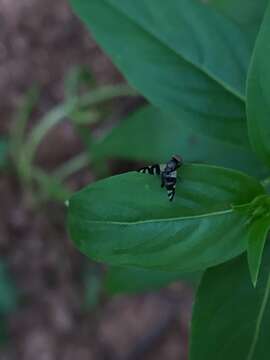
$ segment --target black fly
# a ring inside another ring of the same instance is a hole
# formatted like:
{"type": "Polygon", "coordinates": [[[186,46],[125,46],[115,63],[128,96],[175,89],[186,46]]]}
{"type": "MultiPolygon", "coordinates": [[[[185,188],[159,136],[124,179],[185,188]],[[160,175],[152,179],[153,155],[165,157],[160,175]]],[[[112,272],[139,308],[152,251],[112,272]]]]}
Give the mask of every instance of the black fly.
{"type": "Polygon", "coordinates": [[[183,163],[183,162],[182,158],[178,155],[173,155],[170,161],[169,161],[165,164],[157,164],[149,166],[144,167],[139,170],[139,172],[143,173],[147,173],[153,175],[157,175],[161,177],[161,187],[166,187],[168,194],[169,200],[172,201],[174,197],[175,193],[177,178],[177,170],[183,163]]]}

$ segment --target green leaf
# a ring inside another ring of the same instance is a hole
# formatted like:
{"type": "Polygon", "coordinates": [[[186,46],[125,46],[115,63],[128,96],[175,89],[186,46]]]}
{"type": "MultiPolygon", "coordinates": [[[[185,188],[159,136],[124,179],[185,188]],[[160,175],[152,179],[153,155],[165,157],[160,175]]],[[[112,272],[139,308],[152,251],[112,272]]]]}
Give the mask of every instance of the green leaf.
{"type": "Polygon", "coordinates": [[[105,282],[105,288],[109,294],[113,295],[121,293],[136,293],[160,289],[161,288],[166,286],[171,283],[178,281],[196,282],[200,276],[199,273],[189,273],[185,274],[176,272],[168,272],[153,270],[139,268],[119,267],[110,267],[106,275],[105,282]]]}
{"type": "Polygon", "coordinates": [[[264,248],[268,233],[270,229],[270,215],[263,217],[251,224],[251,226],[248,244],[248,260],[252,281],[254,286],[256,286],[258,278],[260,266],[261,264],[263,253],[264,248]]]}
{"type": "Polygon", "coordinates": [[[248,35],[252,45],[254,42],[260,27],[267,4],[269,0],[261,0],[257,1],[251,0],[210,0],[208,3],[220,11],[226,16],[227,16],[241,27],[248,35]]]}
{"type": "Polygon", "coordinates": [[[90,1],[80,0],[71,0],[74,8],[90,29],[93,35],[134,87],[140,90],[152,103],[166,112],[175,115],[195,130],[199,130],[207,134],[214,128],[217,137],[223,136],[224,126],[242,127],[245,120],[244,94],[247,69],[251,52],[250,47],[238,27],[225,17],[199,2],[188,0],[177,0],[166,2],[159,0],[139,1],[135,2],[130,0],[94,0],[90,1]]]}
{"type": "Polygon", "coordinates": [[[170,158],[173,153],[179,153],[188,162],[201,162],[228,167],[244,171],[252,175],[260,177],[266,176],[266,171],[252,152],[249,144],[246,124],[243,123],[242,128],[237,128],[224,125],[223,138],[216,138],[213,134],[203,135],[194,131],[177,117],[165,114],[155,107],[149,105],[143,107],[126,118],[117,126],[101,141],[93,146],[92,153],[102,161],[102,158],[115,157],[156,163],[165,162],[170,158]],[[234,135],[236,145],[231,143],[231,134],[235,134],[234,135]]]}
{"type": "Polygon", "coordinates": [[[250,139],[253,146],[259,157],[270,167],[270,144],[269,140],[270,132],[270,123],[269,121],[270,113],[270,49],[269,45],[270,29],[269,25],[270,19],[270,4],[269,4],[264,20],[257,39],[251,65],[248,79],[247,98],[247,106],[248,124],[250,139]]]}
{"type": "Polygon", "coordinates": [[[221,266],[208,270],[204,276],[198,291],[193,312],[191,342],[191,350],[190,359],[193,360],[243,360],[268,360],[270,351],[269,334],[270,312],[269,302],[270,288],[270,245],[268,242],[261,271],[261,275],[256,288],[253,288],[250,280],[246,257],[242,256],[221,266]]]}
{"type": "Polygon", "coordinates": [[[247,246],[247,217],[246,213],[235,210],[233,205],[239,205],[251,202],[253,198],[265,192],[256,180],[236,171],[216,167],[200,165],[185,165],[180,169],[181,181],[178,179],[177,193],[173,202],[169,202],[166,191],[160,188],[160,177],[135,173],[129,173],[112,177],[98,182],[75,194],[69,202],[69,229],[71,237],[78,248],[92,259],[114,265],[122,265],[170,271],[193,272],[202,270],[208,267],[225,261],[243,252],[247,246]]]}

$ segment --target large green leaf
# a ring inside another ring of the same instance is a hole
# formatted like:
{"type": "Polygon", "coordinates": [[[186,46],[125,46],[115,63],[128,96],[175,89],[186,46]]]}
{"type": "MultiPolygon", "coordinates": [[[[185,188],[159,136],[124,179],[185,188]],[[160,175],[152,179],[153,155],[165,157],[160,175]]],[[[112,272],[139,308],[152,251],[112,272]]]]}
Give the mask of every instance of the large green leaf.
{"type": "Polygon", "coordinates": [[[156,290],[166,286],[171,283],[178,281],[197,282],[200,276],[199,272],[198,274],[190,273],[185,274],[176,272],[168,272],[138,268],[120,267],[110,267],[106,275],[105,282],[105,287],[108,292],[113,295],[121,293],[135,293],[148,291],[152,290],[156,290]]]}
{"type": "Polygon", "coordinates": [[[78,248],[84,253],[93,259],[106,262],[113,265],[123,265],[173,271],[191,272],[198,271],[231,258],[245,250],[247,245],[247,217],[245,212],[236,211],[233,205],[247,204],[264,191],[260,184],[254,179],[235,171],[216,167],[200,165],[184,165],[181,169],[181,182],[178,178],[177,193],[173,202],[168,201],[166,191],[160,188],[160,179],[154,176],[135,173],[129,173],[112,177],[98,182],[75,194],[69,202],[69,228],[71,237],[78,248]]]}
{"type": "Polygon", "coordinates": [[[247,98],[247,105],[248,123],[250,139],[253,146],[258,155],[263,160],[270,166],[270,144],[269,140],[270,134],[270,124],[269,120],[270,114],[270,49],[269,45],[270,31],[269,22],[270,24],[270,4],[269,4],[256,44],[251,65],[248,81],[247,98]]]}
{"type": "MultiPolygon", "coordinates": [[[[199,2],[188,0],[173,0],[165,2],[160,0],[139,1],[123,0],[71,0],[75,10],[85,22],[99,43],[103,47],[130,82],[135,87],[154,104],[167,112],[175,115],[190,126],[207,134],[215,132],[216,136],[222,136],[225,126],[242,127],[242,123],[245,119],[244,94],[246,75],[251,49],[238,27],[225,17],[199,2]]],[[[235,137],[232,131],[231,136],[235,137]]]]}
{"type": "Polygon", "coordinates": [[[199,360],[268,360],[270,352],[269,334],[270,328],[270,308],[269,304],[270,286],[270,244],[268,244],[265,255],[260,278],[257,287],[253,288],[249,275],[246,256],[242,256],[219,267],[208,270],[204,276],[198,291],[193,312],[192,328],[191,349],[190,360],[199,360]]]}
{"type": "Polygon", "coordinates": [[[179,153],[188,162],[201,162],[228,167],[244,171],[252,175],[261,176],[267,173],[252,152],[248,141],[247,128],[244,122],[242,128],[234,128],[224,126],[223,138],[218,139],[214,136],[209,135],[207,136],[194,131],[176,117],[162,113],[160,110],[150,105],[140,109],[124,120],[117,126],[101,141],[92,150],[99,159],[111,157],[116,157],[135,160],[153,162],[164,162],[168,160],[173,153],[179,153]],[[233,132],[235,140],[238,138],[237,144],[231,144],[231,133],[233,132]]]}
{"type": "Polygon", "coordinates": [[[240,26],[248,35],[252,45],[253,44],[259,29],[268,1],[269,0],[261,0],[257,1],[251,0],[210,0],[208,3],[220,11],[226,16],[227,16],[240,26]]]}

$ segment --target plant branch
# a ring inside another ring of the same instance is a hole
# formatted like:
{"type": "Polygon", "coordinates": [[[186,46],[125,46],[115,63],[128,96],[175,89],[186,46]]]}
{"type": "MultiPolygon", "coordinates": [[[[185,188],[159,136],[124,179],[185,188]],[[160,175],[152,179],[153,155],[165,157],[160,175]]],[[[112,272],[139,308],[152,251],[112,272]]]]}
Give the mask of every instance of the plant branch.
{"type": "Polygon", "coordinates": [[[38,124],[34,127],[29,135],[27,143],[25,145],[25,158],[24,167],[26,167],[25,173],[30,173],[31,165],[35,156],[37,148],[49,130],[69,116],[76,110],[80,109],[82,107],[87,107],[122,96],[136,96],[137,92],[129,86],[125,84],[118,85],[110,85],[104,86],[96,90],[69,101],[58,106],[52,110],[42,118],[38,124]]]}
{"type": "Polygon", "coordinates": [[[74,157],[65,163],[55,171],[54,171],[52,175],[57,178],[57,179],[62,181],[69,177],[71,175],[88,166],[89,162],[89,157],[87,153],[82,153],[74,157]]]}

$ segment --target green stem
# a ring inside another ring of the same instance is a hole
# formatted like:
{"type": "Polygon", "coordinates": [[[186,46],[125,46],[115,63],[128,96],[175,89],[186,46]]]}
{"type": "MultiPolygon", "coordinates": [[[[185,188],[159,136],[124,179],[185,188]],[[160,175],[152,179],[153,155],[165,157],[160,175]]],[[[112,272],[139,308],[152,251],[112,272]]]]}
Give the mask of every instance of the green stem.
{"type": "Polygon", "coordinates": [[[128,96],[138,96],[138,95],[137,91],[136,91],[128,85],[124,84],[119,84],[121,85],[107,85],[100,88],[95,91],[87,93],[78,98],[78,103],[79,107],[86,107],[110,100],[117,97],[128,96]]]}
{"type": "Polygon", "coordinates": [[[10,137],[11,141],[11,154],[13,158],[15,164],[19,165],[20,161],[21,149],[22,149],[25,130],[28,121],[33,111],[35,105],[37,104],[39,96],[39,90],[37,86],[33,86],[26,94],[21,106],[14,120],[14,125],[11,129],[10,137]]]}
{"type": "Polygon", "coordinates": [[[44,137],[50,129],[59,123],[74,110],[75,106],[75,102],[68,102],[70,103],[60,105],[55,108],[48,113],[40,120],[39,124],[34,127],[29,136],[29,139],[25,146],[26,150],[27,162],[31,163],[34,157],[37,148],[44,137]]]}
{"type": "Polygon", "coordinates": [[[62,104],[58,106],[43,117],[39,123],[39,124],[34,127],[29,136],[28,141],[25,146],[25,154],[26,160],[23,166],[27,167],[26,172],[27,173],[31,167],[37,148],[41,142],[44,137],[51,128],[58,124],[62,121],[67,117],[71,115],[75,110],[85,107],[95,105],[101,102],[107,101],[116,97],[125,96],[136,96],[137,92],[129,86],[125,84],[119,85],[110,85],[104,86],[94,91],[88,93],[67,103],[62,104]]]}
{"type": "Polygon", "coordinates": [[[88,166],[89,162],[89,158],[88,154],[84,153],[83,153],[79,155],[66,162],[53,173],[53,176],[62,181],[69,177],[71,175],[88,166]]]}
{"type": "MultiPolygon", "coordinates": [[[[49,191],[48,193],[48,188],[50,188],[50,183],[54,188],[54,184],[59,184],[59,189],[61,185],[61,192],[64,193],[66,198],[70,197],[72,193],[72,191],[68,189],[65,185],[58,181],[58,178],[56,178],[52,175],[49,175],[41,169],[37,167],[34,167],[33,170],[32,174],[32,178],[38,185],[38,190],[39,191],[35,192],[35,196],[34,199],[35,203],[39,203],[43,201],[45,199],[50,199],[50,198],[55,200],[57,198],[54,196],[51,195],[53,194],[49,191]]],[[[33,194],[32,190],[30,194],[33,194]]]]}

